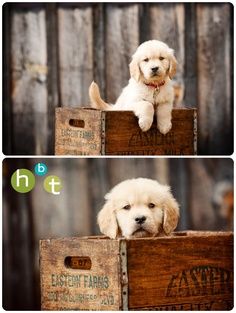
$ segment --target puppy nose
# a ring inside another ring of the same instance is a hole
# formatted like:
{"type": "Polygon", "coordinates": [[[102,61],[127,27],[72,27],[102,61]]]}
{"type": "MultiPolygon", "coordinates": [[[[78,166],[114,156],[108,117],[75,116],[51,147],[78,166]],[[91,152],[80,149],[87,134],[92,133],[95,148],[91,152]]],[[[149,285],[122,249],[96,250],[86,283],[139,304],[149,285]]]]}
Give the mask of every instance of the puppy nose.
{"type": "Polygon", "coordinates": [[[142,224],[145,222],[146,218],[145,216],[139,216],[141,217],[136,217],[135,219],[136,223],[141,225],[142,224]]]}
{"type": "Polygon", "coordinates": [[[158,71],[159,67],[155,67],[151,68],[152,72],[155,73],[158,71]]]}

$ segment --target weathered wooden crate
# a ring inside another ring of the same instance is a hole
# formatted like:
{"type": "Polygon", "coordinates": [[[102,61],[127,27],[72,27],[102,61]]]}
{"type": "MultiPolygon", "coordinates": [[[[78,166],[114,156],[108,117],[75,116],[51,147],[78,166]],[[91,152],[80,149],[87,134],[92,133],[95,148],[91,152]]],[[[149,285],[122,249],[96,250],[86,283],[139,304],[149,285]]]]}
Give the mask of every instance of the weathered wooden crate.
{"type": "Polygon", "coordinates": [[[189,109],[185,108],[179,109],[174,109],[172,115],[172,129],[168,134],[162,135],[157,129],[155,118],[150,130],[143,133],[139,127],[137,117],[130,111],[103,111],[91,109],[79,108],[75,109],[71,108],[56,108],[56,115],[55,142],[55,154],[58,155],[193,155],[197,153],[197,124],[196,109],[189,109]]]}
{"type": "Polygon", "coordinates": [[[126,240],[122,239],[112,240],[105,237],[93,237],[71,238],[40,240],[41,305],[44,310],[145,310],[230,310],[233,306],[233,234],[229,232],[190,232],[176,232],[172,237],[147,238],[126,240]]]}

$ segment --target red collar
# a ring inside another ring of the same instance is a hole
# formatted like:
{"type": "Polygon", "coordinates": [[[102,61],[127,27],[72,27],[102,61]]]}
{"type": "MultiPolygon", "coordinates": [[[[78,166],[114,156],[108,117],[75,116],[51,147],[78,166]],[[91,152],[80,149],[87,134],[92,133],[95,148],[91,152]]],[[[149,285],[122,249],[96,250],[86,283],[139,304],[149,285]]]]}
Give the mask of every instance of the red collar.
{"type": "Polygon", "coordinates": [[[165,83],[164,79],[163,82],[162,80],[159,84],[149,83],[145,83],[146,86],[151,87],[155,89],[157,89],[164,85],[165,83]]]}

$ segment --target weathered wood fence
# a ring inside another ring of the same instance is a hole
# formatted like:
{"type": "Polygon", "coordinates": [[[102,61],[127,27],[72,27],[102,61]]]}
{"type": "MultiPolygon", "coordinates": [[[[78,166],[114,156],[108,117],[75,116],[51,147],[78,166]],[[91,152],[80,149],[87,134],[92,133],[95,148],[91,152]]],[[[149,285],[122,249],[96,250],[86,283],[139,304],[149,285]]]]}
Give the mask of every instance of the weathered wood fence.
{"type": "Polygon", "coordinates": [[[4,95],[4,153],[21,155],[54,154],[54,108],[60,106],[80,107],[88,105],[88,87],[93,79],[98,82],[106,100],[114,102],[130,76],[128,66],[132,55],[141,42],[151,39],[158,39],[164,41],[175,50],[179,65],[176,80],[181,101],[186,106],[198,108],[198,154],[231,154],[233,150],[232,65],[233,46],[232,42],[233,14],[233,6],[229,3],[132,3],[126,4],[110,3],[34,3],[14,4],[8,3],[3,6],[3,24],[4,28],[3,45],[4,58],[3,69],[4,95]]]}
{"type": "Polygon", "coordinates": [[[181,216],[178,227],[179,230],[191,229],[196,230],[226,230],[232,227],[226,220],[219,216],[219,208],[215,207],[215,201],[227,211],[227,201],[223,199],[223,193],[217,186],[223,187],[229,185],[228,191],[233,192],[233,161],[229,159],[208,159],[204,158],[198,159],[162,159],[153,158],[93,159],[21,159],[6,159],[3,164],[3,299],[3,308],[10,310],[40,309],[39,286],[39,266],[38,243],[39,239],[69,236],[94,235],[99,233],[96,221],[96,217],[104,202],[104,195],[115,185],[122,180],[135,177],[149,177],[165,184],[170,184],[174,195],[180,204],[181,208],[181,216]],[[56,196],[46,193],[43,188],[43,177],[36,176],[36,186],[30,193],[26,194],[17,193],[11,188],[10,179],[13,172],[19,168],[33,169],[36,162],[43,162],[48,166],[49,174],[59,176],[63,184],[61,195],[56,196]],[[214,200],[216,193],[218,201],[214,200]]]}

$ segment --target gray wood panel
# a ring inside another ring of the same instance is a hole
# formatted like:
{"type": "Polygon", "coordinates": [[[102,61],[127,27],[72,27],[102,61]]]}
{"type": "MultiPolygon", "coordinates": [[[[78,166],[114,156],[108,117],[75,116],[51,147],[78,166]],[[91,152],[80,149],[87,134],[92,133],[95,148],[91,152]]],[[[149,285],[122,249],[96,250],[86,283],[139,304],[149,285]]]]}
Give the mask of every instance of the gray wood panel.
{"type": "Polygon", "coordinates": [[[213,154],[229,154],[233,153],[232,146],[232,120],[233,112],[231,76],[232,61],[231,56],[231,43],[230,39],[231,31],[231,24],[230,11],[231,5],[227,4],[213,4],[206,6],[202,4],[197,4],[197,32],[198,54],[198,100],[199,152],[209,151],[213,154]]]}
{"type": "Polygon", "coordinates": [[[184,76],[185,54],[185,43],[184,45],[185,33],[184,23],[185,21],[185,12],[183,4],[151,4],[150,7],[150,39],[157,39],[166,42],[175,52],[176,59],[178,60],[178,67],[176,75],[174,79],[176,90],[178,97],[176,101],[176,106],[180,106],[182,103],[184,92],[184,76]]]}
{"type": "Polygon", "coordinates": [[[185,87],[184,100],[184,105],[187,107],[197,107],[198,103],[197,84],[197,54],[198,56],[197,49],[196,26],[196,5],[193,3],[189,3],[185,5],[185,27],[188,31],[185,32],[185,53],[184,76],[184,83],[185,87]]]}
{"type": "Polygon", "coordinates": [[[11,36],[12,40],[11,47],[11,56],[12,62],[11,66],[12,76],[12,92],[11,96],[13,117],[13,154],[46,154],[47,152],[47,96],[47,58],[45,10],[42,8],[33,8],[30,10],[17,10],[12,13],[12,22],[11,36]]]}
{"type": "Polygon", "coordinates": [[[131,57],[139,45],[139,34],[138,5],[134,4],[125,5],[123,4],[108,4],[106,7],[106,47],[106,97],[107,101],[114,103],[120,94],[123,87],[125,87],[130,77],[129,70],[129,64],[131,60],[131,57]]]}
{"type": "Polygon", "coordinates": [[[58,20],[59,54],[59,67],[60,83],[61,105],[75,107],[88,105],[88,88],[93,79],[93,42],[92,11],[91,7],[64,7],[63,5],[58,7],[58,20]]]}
{"type": "Polygon", "coordinates": [[[54,35],[58,33],[58,22],[57,7],[56,3],[46,3],[46,16],[47,38],[47,53],[48,57],[47,61],[48,65],[48,77],[47,81],[48,95],[48,127],[48,144],[47,148],[48,154],[54,154],[54,146],[55,138],[54,134],[55,122],[55,108],[61,105],[59,87],[60,84],[58,67],[59,63],[58,46],[58,36],[54,35]]]}
{"type": "Polygon", "coordinates": [[[98,4],[93,5],[93,78],[95,82],[99,85],[100,92],[103,99],[105,99],[106,95],[106,73],[105,68],[106,64],[105,37],[106,26],[105,25],[105,4],[101,3],[96,3],[98,4]]]}

